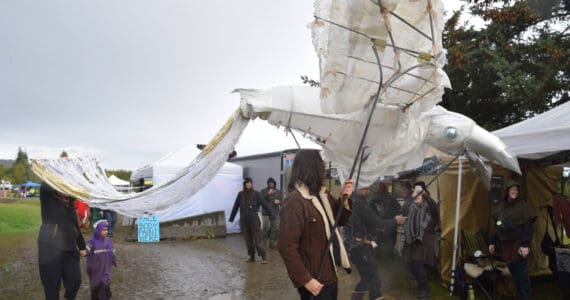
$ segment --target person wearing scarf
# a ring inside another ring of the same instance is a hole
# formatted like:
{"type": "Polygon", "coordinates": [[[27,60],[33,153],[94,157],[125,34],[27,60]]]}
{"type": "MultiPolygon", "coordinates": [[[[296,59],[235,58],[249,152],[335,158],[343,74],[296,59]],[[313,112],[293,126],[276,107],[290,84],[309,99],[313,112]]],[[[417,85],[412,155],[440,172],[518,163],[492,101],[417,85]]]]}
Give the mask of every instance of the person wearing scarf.
{"type": "Polygon", "coordinates": [[[46,300],[59,299],[59,293],[62,282],[65,290],[65,299],[75,299],[81,283],[80,256],[86,256],[86,245],[78,224],[77,215],[74,204],[75,199],[67,196],[55,190],[48,183],[42,182],[40,189],[41,225],[38,237],[38,261],[40,277],[43,286],[46,300]]]}
{"type": "Polygon", "coordinates": [[[337,264],[350,273],[350,266],[349,259],[338,228],[334,228],[336,215],[340,212],[340,217],[337,225],[342,226],[348,223],[351,215],[351,201],[348,196],[352,194],[353,184],[351,179],[346,180],[341,189],[342,197],[334,198],[324,186],[325,174],[325,166],[318,150],[300,150],[295,156],[288,187],[289,192],[280,211],[280,218],[278,242],[277,246],[293,285],[297,289],[301,299],[338,299],[338,280],[336,272],[337,264]],[[327,249],[329,239],[333,241],[327,249]]]}
{"type": "Polygon", "coordinates": [[[435,202],[424,189],[426,188],[420,183],[413,185],[420,188],[415,190],[412,195],[413,201],[404,206],[402,210],[404,215],[408,217],[404,223],[405,233],[405,241],[403,251],[403,257],[408,270],[418,284],[418,299],[425,299],[430,297],[430,293],[425,266],[434,267],[438,264],[435,248],[438,236],[437,231],[439,220],[439,214],[437,206],[435,202]]]}
{"type": "Polygon", "coordinates": [[[92,238],[87,241],[87,251],[86,268],[90,281],[91,300],[92,299],[100,300],[111,299],[112,294],[110,288],[112,276],[112,267],[116,265],[116,259],[112,242],[108,236],[109,225],[107,220],[103,219],[96,222],[93,226],[94,229],[92,238]]]}
{"type": "Polygon", "coordinates": [[[528,256],[530,252],[530,245],[533,235],[533,225],[536,218],[536,213],[531,209],[527,203],[520,198],[520,186],[517,182],[510,180],[506,186],[506,194],[504,199],[492,213],[492,224],[496,229],[489,242],[489,252],[492,254],[498,253],[508,265],[509,270],[513,277],[517,292],[518,299],[532,299],[531,283],[528,273],[528,256]]]}

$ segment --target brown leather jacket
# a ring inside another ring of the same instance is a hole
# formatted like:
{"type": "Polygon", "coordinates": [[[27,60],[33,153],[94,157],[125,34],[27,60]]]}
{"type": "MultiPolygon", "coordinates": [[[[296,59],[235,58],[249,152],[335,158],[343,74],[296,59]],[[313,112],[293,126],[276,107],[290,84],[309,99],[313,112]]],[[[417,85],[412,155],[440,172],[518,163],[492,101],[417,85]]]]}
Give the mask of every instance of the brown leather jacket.
{"type": "MultiPolygon", "coordinates": [[[[327,244],[327,232],[323,218],[324,210],[317,208],[318,199],[309,195],[308,190],[303,186],[298,186],[296,190],[289,193],[280,211],[280,219],[278,248],[287,269],[289,277],[296,288],[304,286],[312,278],[317,278],[321,260],[327,244]]],[[[325,260],[323,272],[319,281],[327,286],[337,283],[336,268],[331,258],[331,252],[329,251],[325,260]]],[[[328,201],[333,214],[333,220],[339,208],[339,199],[335,199],[332,195],[323,189],[320,196],[323,201],[328,201]]],[[[340,239],[342,267],[346,269],[350,268],[341,235],[340,239]]],[[[343,208],[339,222],[340,227],[347,223],[351,215],[350,209],[343,208]]]]}

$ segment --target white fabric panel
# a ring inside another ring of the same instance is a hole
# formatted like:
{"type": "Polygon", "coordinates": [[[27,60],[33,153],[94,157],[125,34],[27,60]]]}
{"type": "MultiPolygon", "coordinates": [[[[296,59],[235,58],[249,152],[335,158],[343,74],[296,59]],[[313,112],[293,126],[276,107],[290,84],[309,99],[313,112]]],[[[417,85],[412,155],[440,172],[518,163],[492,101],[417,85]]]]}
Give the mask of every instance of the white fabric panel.
{"type": "MultiPolygon", "coordinates": [[[[210,181],[223,166],[249,121],[236,113],[228,122],[210,144],[214,146],[208,153],[203,151],[189,163],[183,166],[173,177],[162,183],[142,192],[125,194],[117,192],[106,176],[104,170],[95,159],[78,158],[74,159],[38,160],[33,161],[32,168],[37,175],[56,189],[64,193],[81,199],[91,206],[106,209],[111,209],[129,217],[137,217],[144,214],[151,214],[159,216],[176,203],[188,201],[193,195],[210,181]]],[[[195,145],[189,145],[185,148],[193,147],[195,145]]]]}
{"type": "Polygon", "coordinates": [[[538,159],[550,155],[556,152],[570,149],[570,101],[548,111],[526,120],[498,130],[493,133],[502,139],[516,155],[523,158],[538,159]]]}
{"type": "MultiPolygon", "coordinates": [[[[470,137],[475,126],[472,120],[462,115],[449,112],[441,107],[437,107],[422,113],[419,105],[412,105],[406,111],[393,106],[379,104],[375,111],[365,143],[370,157],[363,163],[359,181],[364,185],[370,184],[380,176],[394,175],[401,171],[412,169],[420,166],[430,145],[451,155],[456,155],[464,149],[464,141],[470,137]],[[456,138],[450,139],[445,136],[446,127],[453,127],[457,129],[456,138]]],[[[294,129],[312,138],[323,147],[325,158],[337,164],[342,179],[349,177],[368,115],[367,109],[347,114],[322,114],[319,102],[319,89],[305,86],[288,86],[264,90],[237,90],[241,96],[241,108],[249,110],[241,112],[252,118],[258,116],[277,126],[284,126],[294,129]]],[[[472,150],[487,157],[493,157],[489,152],[505,146],[501,141],[485,130],[483,135],[477,135],[477,146],[472,150]]],[[[514,165],[506,164],[509,168],[519,169],[515,158],[514,165]]],[[[512,157],[501,160],[512,164],[512,157]]]]}
{"type": "Polygon", "coordinates": [[[382,80],[381,103],[402,106],[415,102],[421,102],[422,111],[427,111],[440,101],[445,87],[450,87],[449,79],[442,69],[446,63],[446,53],[441,41],[444,23],[442,1],[434,0],[399,0],[381,1],[385,11],[382,13],[376,1],[364,0],[317,0],[314,5],[316,20],[312,25],[313,43],[320,62],[320,76],[322,108],[324,113],[348,113],[357,111],[363,108],[377,92],[381,77],[376,57],[372,48],[373,40],[381,40],[386,43],[387,47],[378,47],[378,54],[382,67],[382,80]],[[418,59],[418,53],[428,54],[427,60],[418,59]]]}

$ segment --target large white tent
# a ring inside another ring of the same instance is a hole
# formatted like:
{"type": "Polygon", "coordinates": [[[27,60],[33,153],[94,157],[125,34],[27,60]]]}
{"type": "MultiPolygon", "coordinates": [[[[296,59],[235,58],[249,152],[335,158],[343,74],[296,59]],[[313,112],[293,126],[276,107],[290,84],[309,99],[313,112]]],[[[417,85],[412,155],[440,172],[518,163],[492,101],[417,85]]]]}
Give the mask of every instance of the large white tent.
{"type": "MultiPolygon", "coordinates": [[[[207,184],[193,195],[182,200],[173,205],[160,214],[160,221],[165,222],[217,211],[225,211],[226,227],[228,233],[235,233],[240,231],[239,226],[239,214],[233,224],[228,221],[234,201],[238,192],[242,189],[242,182],[243,170],[242,166],[235,164],[226,162],[207,184]]],[[[193,144],[189,144],[175,152],[168,154],[153,164],[144,167],[136,171],[130,179],[135,180],[141,178],[153,178],[153,185],[159,185],[168,181],[178,174],[185,166],[189,165],[192,161],[200,152],[193,144]]]]}
{"type": "Polygon", "coordinates": [[[129,186],[130,184],[130,182],[125,180],[123,180],[119,178],[114,175],[112,175],[108,177],[110,183],[114,186],[129,186]]]}
{"type": "Polygon", "coordinates": [[[520,158],[527,159],[540,159],[556,153],[562,151],[570,150],[570,101],[536,116],[493,132],[497,136],[520,158]]]}

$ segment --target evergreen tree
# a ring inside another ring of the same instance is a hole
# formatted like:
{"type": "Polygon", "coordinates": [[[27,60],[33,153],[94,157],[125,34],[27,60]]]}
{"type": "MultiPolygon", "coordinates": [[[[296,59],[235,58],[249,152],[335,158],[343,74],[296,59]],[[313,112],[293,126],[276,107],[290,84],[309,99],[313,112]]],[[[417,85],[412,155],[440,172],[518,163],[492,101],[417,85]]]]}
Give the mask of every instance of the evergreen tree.
{"type": "Polygon", "coordinates": [[[483,18],[489,24],[481,29],[476,29],[472,26],[458,24],[460,13],[456,13],[447,21],[444,33],[444,46],[448,51],[448,65],[444,68],[451,80],[453,90],[446,90],[442,104],[448,109],[469,116],[486,129],[492,130],[504,127],[528,118],[552,108],[569,100],[570,84],[570,40],[568,34],[568,6],[563,0],[549,0],[550,6],[538,1],[506,1],[502,8],[490,7],[491,1],[473,1],[472,13],[483,18]]]}

